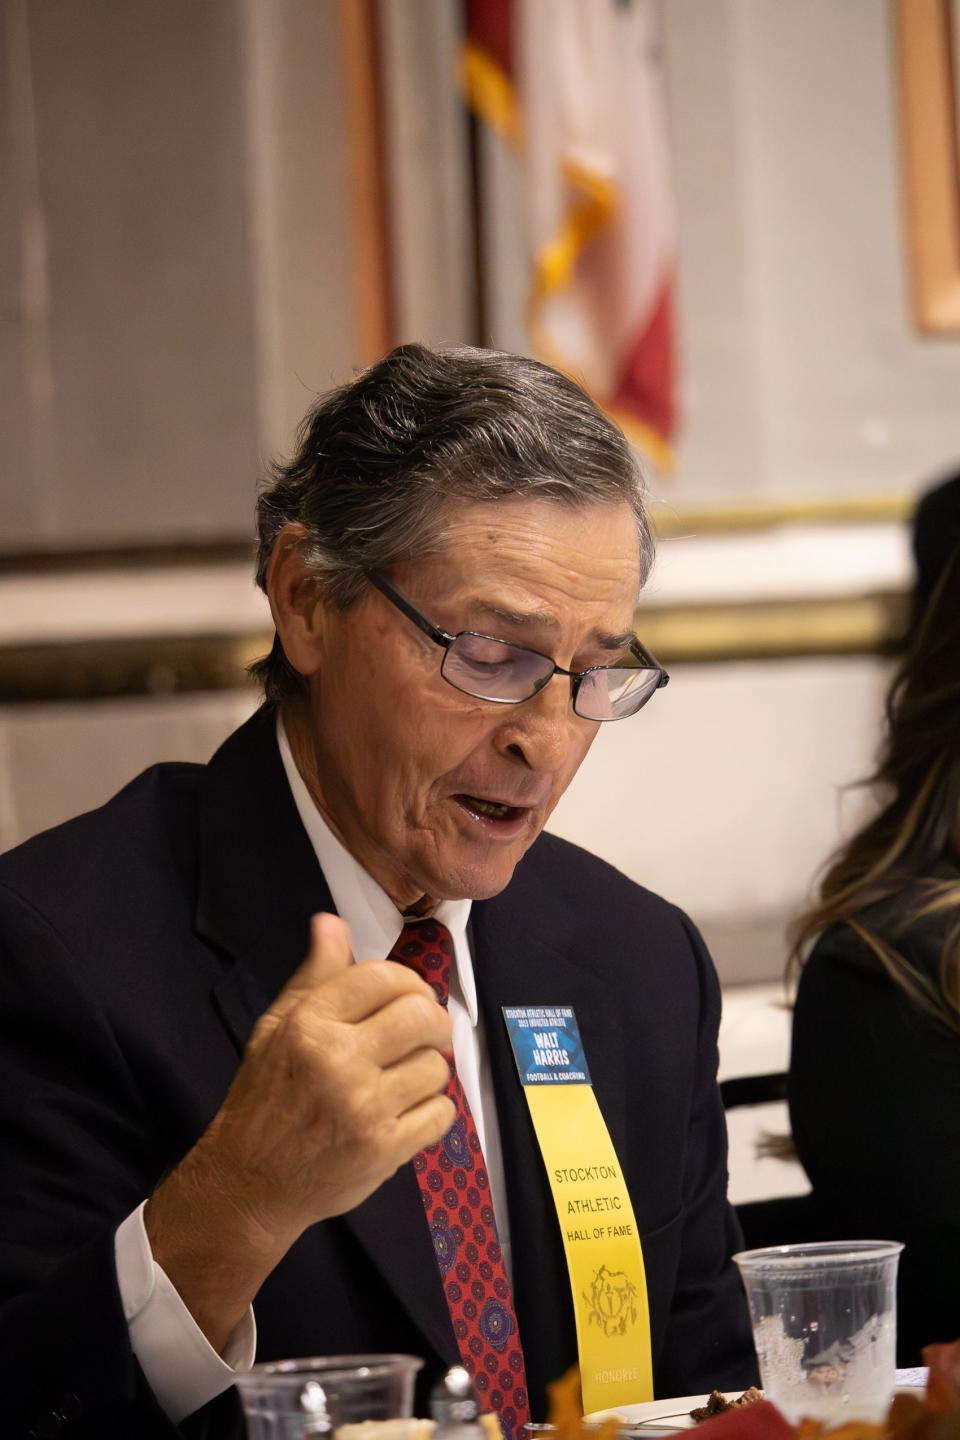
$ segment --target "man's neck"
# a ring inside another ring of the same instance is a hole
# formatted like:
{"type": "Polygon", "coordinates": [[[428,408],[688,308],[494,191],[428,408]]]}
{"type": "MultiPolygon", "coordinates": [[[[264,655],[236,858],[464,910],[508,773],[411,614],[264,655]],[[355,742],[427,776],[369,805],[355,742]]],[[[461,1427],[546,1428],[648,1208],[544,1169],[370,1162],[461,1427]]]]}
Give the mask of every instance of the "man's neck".
{"type": "Polygon", "coordinates": [[[425,895],[402,911],[405,919],[424,919],[431,918],[438,907],[439,901],[425,895]]]}

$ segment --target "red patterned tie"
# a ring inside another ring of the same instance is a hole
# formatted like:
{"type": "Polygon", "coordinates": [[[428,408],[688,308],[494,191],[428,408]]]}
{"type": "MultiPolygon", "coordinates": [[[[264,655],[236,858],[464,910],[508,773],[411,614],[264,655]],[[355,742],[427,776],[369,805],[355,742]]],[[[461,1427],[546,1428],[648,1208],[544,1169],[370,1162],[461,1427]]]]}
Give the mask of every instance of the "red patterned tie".
{"type": "MultiPolygon", "coordinates": [[[[510,1288],[499,1244],[487,1173],[477,1129],[455,1068],[447,1091],[457,1110],[456,1121],[440,1143],[417,1153],[414,1164],[452,1321],[464,1365],[472,1376],[483,1407],[496,1413],[509,1440],[529,1418],[524,1362],[510,1288]]],[[[427,920],[406,924],[389,957],[410,967],[432,986],[441,1004],[447,1006],[453,949],[451,934],[443,923],[427,920]]]]}

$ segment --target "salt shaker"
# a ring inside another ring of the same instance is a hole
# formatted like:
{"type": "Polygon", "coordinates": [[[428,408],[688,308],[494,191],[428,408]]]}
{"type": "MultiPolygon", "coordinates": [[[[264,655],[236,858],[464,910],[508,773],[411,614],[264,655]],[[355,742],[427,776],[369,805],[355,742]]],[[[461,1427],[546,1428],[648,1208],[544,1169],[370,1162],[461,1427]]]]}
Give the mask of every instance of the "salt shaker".
{"type": "Polygon", "coordinates": [[[479,1419],[480,1410],[469,1374],[463,1366],[455,1366],[450,1368],[432,1390],[429,1403],[430,1413],[435,1423],[434,1440],[485,1440],[486,1432],[479,1419]]]}

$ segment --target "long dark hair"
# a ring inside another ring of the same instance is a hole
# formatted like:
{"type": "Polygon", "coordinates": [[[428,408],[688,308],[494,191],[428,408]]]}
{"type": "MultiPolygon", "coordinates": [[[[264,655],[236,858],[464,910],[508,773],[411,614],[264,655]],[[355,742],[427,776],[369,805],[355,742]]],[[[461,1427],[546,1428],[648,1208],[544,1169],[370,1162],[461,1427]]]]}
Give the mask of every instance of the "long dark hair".
{"type": "Polygon", "coordinates": [[[791,927],[792,965],[798,965],[811,941],[829,926],[844,922],[860,937],[886,972],[918,1006],[960,1034],[960,877],[943,872],[960,866],[960,544],[953,551],[926,606],[912,628],[907,650],[887,695],[885,737],[878,768],[868,782],[881,795],[881,810],[829,862],[816,904],[791,927]],[[880,937],[862,915],[869,906],[896,896],[905,899],[902,929],[924,917],[946,912],[949,917],[937,976],[920,972],[895,946],[896,934],[880,937]]]}

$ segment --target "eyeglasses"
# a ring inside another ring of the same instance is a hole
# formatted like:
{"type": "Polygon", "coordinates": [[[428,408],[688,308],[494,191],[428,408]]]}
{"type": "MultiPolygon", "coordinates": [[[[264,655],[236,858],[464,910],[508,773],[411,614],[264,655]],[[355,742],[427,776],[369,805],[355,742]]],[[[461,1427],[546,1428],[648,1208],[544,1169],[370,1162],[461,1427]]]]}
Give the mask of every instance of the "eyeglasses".
{"type": "Polygon", "coordinates": [[[500,704],[517,704],[533,698],[557,673],[571,678],[571,701],[576,715],[598,722],[622,719],[637,713],[657,690],[667,685],[670,676],[636,638],[631,642],[626,659],[612,666],[594,666],[580,672],[567,670],[555,663],[551,657],[479,632],[468,631],[451,634],[432,624],[378,572],[368,572],[367,579],[382,595],[445,652],[441,664],[441,675],[450,685],[469,696],[500,704]]]}

